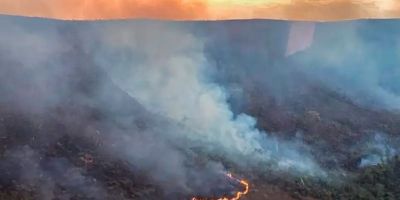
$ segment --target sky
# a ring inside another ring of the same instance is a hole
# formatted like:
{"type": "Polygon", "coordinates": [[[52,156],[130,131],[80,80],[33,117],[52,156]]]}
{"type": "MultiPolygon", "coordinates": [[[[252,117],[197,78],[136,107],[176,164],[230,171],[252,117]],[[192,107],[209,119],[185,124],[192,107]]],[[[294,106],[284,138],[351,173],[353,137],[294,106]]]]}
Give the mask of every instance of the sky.
{"type": "Polygon", "coordinates": [[[0,13],[4,14],[30,16],[74,20],[116,19],[137,18],[173,20],[210,20],[263,18],[272,19],[303,20],[324,21],[363,18],[391,18],[400,17],[400,2],[397,0],[0,0],[0,13]]]}

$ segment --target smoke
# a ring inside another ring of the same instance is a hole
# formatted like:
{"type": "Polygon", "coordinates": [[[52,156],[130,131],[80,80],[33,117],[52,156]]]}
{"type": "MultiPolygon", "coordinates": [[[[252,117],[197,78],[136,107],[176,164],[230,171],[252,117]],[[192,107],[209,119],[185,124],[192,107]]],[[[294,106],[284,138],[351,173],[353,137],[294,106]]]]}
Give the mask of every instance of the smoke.
{"type": "MultiPolygon", "coordinates": [[[[239,170],[273,170],[320,176],[323,173],[309,154],[308,148],[298,140],[282,141],[256,128],[256,119],[244,113],[234,114],[228,101],[229,95],[223,86],[214,81],[216,69],[204,53],[204,42],[189,27],[171,23],[147,22],[71,23],[44,21],[26,21],[25,19],[4,17],[1,21],[0,42],[2,81],[2,105],[10,107],[10,112],[15,112],[26,117],[27,123],[20,126],[26,128],[23,137],[34,138],[38,145],[30,148],[39,148],[56,145],[65,135],[94,143],[100,138],[102,147],[97,149],[101,154],[128,163],[133,171],[143,172],[148,177],[150,182],[162,188],[167,195],[210,194],[214,185],[218,183],[226,170],[222,164],[232,164],[239,170]],[[199,164],[196,160],[205,156],[205,163],[199,164]],[[55,123],[49,129],[40,127],[55,123]]],[[[38,168],[26,171],[28,177],[47,170],[52,181],[49,188],[41,188],[46,191],[59,185],[71,188],[86,182],[85,169],[77,169],[67,161],[56,161],[57,168],[45,168],[46,164],[34,158],[30,162],[38,168]],[[60,168],[65,169],[77,170],[77,177],[63,183],[59,177],[60,168]]],[[[40,151],[32,150],[36,156],[23,156],[28,157],[49,157],[40,151]]],[[[95,189],[90,186],[83,187],[81,192],[92,193],[95,189]]]]}
{"type": "MultiPolygon", "coordinates": [[[[313,87],[327,88],[331,91],[341,93],[363,106],[381,109],[398,109],[398,76],[395,53],[398,48],[394,28],[386,40],[374,40],[375,35],[369,31],[367,22],[334,23],[329,25],[316,24],[313,41],[310,47],[286,56],[290,24],[283,22],[222,22],[216,26],[212,24],[194,24],[141,21],[102,22],[58,22],[5,17],[0,20],[0,26],[5,28],[0,31],[1,97],[0,102],[7,112],[14,112],[25,117],[26,121],[19,122],[24,129],[16,131],[31,142],[23,157],[32,158],[30,164],[38,167],[28,171],[26,177],[48,170],[52,185],[66,184],[68,188],[84,183],[89,177],[84,169],[76,169],[72,160],[56,160],[56,167],[48,167],[36,157],[48,157],[40,148],[57,145],[57,141],[65,135],[94,143],[99,139],[101,144],[96,150],[103,156],[128,163],[131,170],[145,175],[149,182],[163,189],[166,195],[212,194],[212,187],[221,181],[221,173],[226,171],[225,166],[231,166],[239,171],[282,171],[300,175],[324,176],[325,174],[311,154],[318,151],[305,144],[302,137],[287,139],[261,129],[259,123],[268,124],[268,120],[251,115],[247,108],[260,104],[270,106],[272,101],[264,101],[264,95],[270,96],[276,100],[278,106],[289,104],[295,108],[293,112],[298,112],[298,104],[307,101],[313,87]],[[76,170],[76,178],[63,184],[58,176],[60,169],[71,169],[76,170]],[[333,30],[342,30],[341,36],[334,35],[333,30]],[[249,97],[257,92],[257,101],[249,97]],[[47,128],[41,128],[43,124],[54,124],[47,128]]],[[[313,124],[319,125],[326,115],[308,111],[313,124]]],[[[7,153],[11,160],[17,160],[21,157],[18,150],[7,153]]],[[[95,185],[84,189],[80,192],[97,190],[101,191],[103,186],[95,185]]],[[[14,132],[13,128],[5,128],[2,134],[14,132]]],[[[319,93],[313,100],[325,103],[322,99],[319,93]]],[[[301,131],[306,135],[308,130],[294,130],[301,131]]]]}
{"type": "MultiPolygon", "coordinates": [[[[353,142],[365,137],[365,133],[372,130],[389,133],[391,139],[396,138],[399,131],[398,125],[399,93],[399,59],[398,20],[372,21],[354,21],[331,23],[317,23],[307,26],[300,22],[250,21],[239,23],[227,22],[216,25],[205,25],[197,32],[205,41],[205,54],[209,60],[215,63],[217,71],[215,75],[217,82],[226,87],[229,94],[228,99],[234,113],[246,112],[252,114],[260,122],[258,126],[272,132],[276,131],[284,135],[294,135],[299,131],[304,134],[303,141],[310,145],[313,153],[321,165],[336,169],[347,168],[349,160],[353,159],[349,149],[355,147],[353,142]],[[293,44],[293,37],[305,43],[293,44]],[[288,56],[287,52],[295,52],[288,56]]],[[[362,156],[368,155],[366,147],[360,149],[362,156]]]]}
{"type": "Polygon", "coordinates": [[[318,85],[322,88],[327,88],[348,97],[355,103],[372,108],[392,110],[399,109],[399,70],[398,65],[399,39],[397,35],[400,31],[397,27],[398,20],[378,21],[356,21],[308,24],[301,23],[271,22],[266,23],[254,21],[240,24],[230,23],[223,23],[220,27],[215,27],[212,34],[204,36],[206,40],[207,57],[215,61],[221,74],[219,78],[223,84],[229,84],[236,88],[235,83],[242,89],[249,90],[245,87],[256,87],[260,88],[276,98],[278,102],[287,101],[292,101],[309,92],[309,88],[318,85]],[[253,31],[240,29],[239,26],[247,27],[253,31]],[[341,34],[335,34],[335,30],[339,30],[341,34]],[[294,44],[297,42],[304,41],[304,43],[294,44]]]}
{"type": "Polygon", "coordinates": [[[67,160],[63,158],[55,158],[47,160],[43,159],[42,155],[28,146],[23,146],[8,150],[4,154],[3,161],[0,167],[2,170],[1,177],[2,175],[2,181],[7,178],[16,179],[23,183],[21,187],[30,187],[40,186],[38,189],[39,192],[37,197],[44,200],[49,200],[53,199],[57,196],[61,199],[68,199],[75,198],[65,191],[63,195],[62,188],[67,188],[75,192],[75,194],[86,194],[88,198],[97,199],[104,199],[106,194],[103,188],[95,180],[83,175],[84,171],[82,168],[75,167],[67,160]],[[13,165],[11,167],[6,165],[13,165]]]}
{"type": "MultiPolygon", "coordinates": [[[[59,187],[73,188],[81,186],[79,191],[91,198],[93,194],[98,194],[101,200],[104,196],[90,188],[91,184],[84,184],[85,175],[74,178],[71,174],[68,180],[60,177],[61,169],[86,172],[83,168],[75,169],[76,162],[69,164],[70,157],[67,150],[66,161],[54,162],[56,168],[46,166],[48,162],[42,162],[40,158],[51,159],[43,149],[48,148],[53,152],[60,144],[60,140],[67,136],[94,143],[98,140],[102,141],[102,148],[96,150],[103,154],[128,163],[132,170],[145,172],[150,182],[164,189],[166,193],[191,194],[208,194],[211,187],[204,187],[205,181],[214,181],[223,176],[224,168],[217,162],[209,162],[197,167],[191,150],[180,144],[181,140],[175,141],[185,134],[175,122],[158,115],[150,113],[133,98],[128,96],[116,86],[105,72],[92,61],[92,56],[86,53],[81,42],[92,42],[79,37],[79,31],[85,31],[66,24],[53,24],[46,21],[35,21],[31,24],[23,19],[8,18],[1,22],[2,27],[7,27],[0,33],[2,37],[0,44],[2,55],[1,59],[2,91],[1,106],[9,109],[2,109],[2,116],[6,116],[12,113],[16,117],[3,122],[6,127],[1,133],[4,139],[13,137],[28,141],[28,148],[36,148],[21,156],[11,156],[11,161],[28,158],[30,164],[37,168],[20,169],[26,173],[26,177],[33,177],[34,183],[44,191],[49,191],[45,198],[52,198],[52,191],[59,187]],[[42,181],[41,174],[44,170],[47,174],[49,182],[40,186],[42,181]],[[25,22],[29,26],[22,26],[25,22]],[[173,137],[176,133],[180,137],[173,137]],[[16,130],[11,127],[17,126],[16,130]]],[[[79,146],[86,146],[81,143],[69,148],[75,149],[79,146]]],[[[81,153],[88,151],[79,147],[81,153]]],[[[87,179],[91,179],[89,174],[87,179]]]]}
{"type": "Polygon", "coordinates": [[[398,144],[398,139],[396,140],[391,139],[387,134],[381,133],[380,134],[379,132],[374,134],[364,142],[361,148],[363,149],[364,155],[361,160],[359,165],[360,167],[364,167],[381,164],[386,162],[393,158],[393,157],[399,153],[399,149],[397,148],[398,144]]]}
{"type": "Polygon", "coordinates": [[[252,117],[243,113],[234,114],[227,102],[229,96],[224,87],[212,80],[216,69],[207,59],[203,52],[203,42],[185,29],[181,27],[166,26],[162,24],[142,25],[133,28],[125,25],[106,27],[99,30],[102,35],[101,39],[95,43],[104,45],[96,47],[94,53],[97,63],[109,73],[116,84],[137,100],[148,109],[155,113],[165,116],[188,128],[187,132],[178,137],[188,139],[192,143],[209,153],[219,155],[239,165],[246,166],[256,163],[277,163],[280,168],[294,168],[299,171],[314,174],[320,173],[318,168],[309,156],[300,152],[293,143],[284,144],[268,137],[267,133],[261,131],[256,128],[256,120],[252,117]],[[276,141],[281,146],[281,150],[275,148],[276,141]],[[120,30],[116,34],[114,30],[120,30]]]}
{"type": "Polygon", "coordinates": [[[300,51],[307,49],[312,43],[314,36],[315,27],[315,23],[314,23],[295,22],[297,23],[292,23],[290,30],[287,48],[285,55],[288,56],[300,51]]]}
{"type": "Polygon", "coordinates": [[[318,79],[326,85],[340,93],[343,93],[357,103],[376,108],[382,108],[390,110],[400,108],[399,71],[398,64],[399,40],[397,36],[399,29],[391,27],[398,21],[390,21],[379,23],[376,21],[359,21],[355,22],[330,24],[317,24],[314,41],[311,48],[297,55],[293,56],[293,61],[298,66],[296,68],[318,79]],[[332,33],[333,29],[340,29],[340,36],[332,33]],[[383,35],[387,36],[384,39],[379,37],[383,35]]]}

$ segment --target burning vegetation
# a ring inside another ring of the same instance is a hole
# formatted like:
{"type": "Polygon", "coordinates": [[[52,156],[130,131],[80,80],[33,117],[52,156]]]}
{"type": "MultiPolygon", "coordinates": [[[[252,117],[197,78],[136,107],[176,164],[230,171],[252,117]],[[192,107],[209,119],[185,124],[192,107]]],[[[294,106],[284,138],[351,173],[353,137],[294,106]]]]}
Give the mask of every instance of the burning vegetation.
{"type": "Polygon", "coordinates": [[[235,182],[236,184],[239,183],[240,183],[241,187],[245,188],[244,189],[243,191],[239,191],[233,192],[234,194],[232,195],[213,198],[206,198],[198,197],[194,197],[190,200],[238,200],[245,196],[249,191],[249,184],[246,180],[242,179],[239,179],[235,177],[230,173],[226,173],[226,177],[231,181],[235,182]]]}
{"type": "Polygon", "coordinates": [[[397,21],[352,22],[315,25],[307,46],[289,55],[286,49],[291,22],[254,21],[179,23],[144,21],[100,22],[65,22],[0,16],[0,57],[0,200],[149,200],[158,199],[173,200],[182,199],[203,200],[273,200],[358,199],[369,200],[382,199],[393,200],[400,199],[399,147],[400,120],[399,107],[398,60],[396,43],[400,29],[397,21]],[[221,175],[228,170],[243,174],[245,180],[229,174],[221,175]],[[340,29],[344,34],[331,34],[340,29]],[[382,31],[387,37],[379,37],[382,31]]]}

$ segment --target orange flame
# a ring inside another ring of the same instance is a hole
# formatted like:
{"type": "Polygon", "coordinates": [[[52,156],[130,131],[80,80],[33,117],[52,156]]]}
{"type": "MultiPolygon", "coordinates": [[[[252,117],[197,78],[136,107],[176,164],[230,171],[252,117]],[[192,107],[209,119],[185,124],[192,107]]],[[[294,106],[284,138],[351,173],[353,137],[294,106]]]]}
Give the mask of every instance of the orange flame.
{"type": "MultiPolygon", "coordinates": [[[[238,179],[234,177],[231,173],[227,173],[226,176],[233,180],[237,181],[238,182],[246,188],[242,191],[237,191],[234,197],[221,197],[214,200],[239,200],[249,192],[249,184],[246,180],[242,179],[238,179]]],[[[206,200],[208,199],[203,199],[195,197],[194,197],[190,200],[206,200]]],[[[210,199],[208,200],[212,200],[214,199],[210,199]]]]}

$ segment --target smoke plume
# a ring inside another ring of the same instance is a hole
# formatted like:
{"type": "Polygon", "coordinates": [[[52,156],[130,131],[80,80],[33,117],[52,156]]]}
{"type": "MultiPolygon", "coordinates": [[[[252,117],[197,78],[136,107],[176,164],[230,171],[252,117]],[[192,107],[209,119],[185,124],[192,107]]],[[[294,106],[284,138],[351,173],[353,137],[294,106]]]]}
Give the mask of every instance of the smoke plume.
{"type": "MultiPolygon", "coordinates": [[[[322,154],[322,147],[305,138],[320,130],[317,126],[327,124],[332,128],[351,134],[379,128],[355,128],[349,131],[341,124],[328,120],[356,117],[338,112],[355,104],[354,112],[361,115],[369,109],[393,111],[400,108],[399,102],[398,40],[395,35],[400,32],[394,22],[370,22],[364,21],[323,24],[311,24],[312,31],[306,34],[307,43],[290,49],[290,23],[275,21],[224,22],[206,23],[178,23],[147,21],[81,22],[66,22],[8,17],[0,17],[0,67],[0,111],[12,116],[3,120],[11,124],[17,117],[18,127],[28,128],[0,127],[3,133],[15,133],[17,137],[27,138],[29,148],[19,144],[16,149],[3,153],[11,164],[20,159],[35,167],[23,174],[20,178],[28,182],[44,180],[34,175],[46,171],[45,178],[50,188],[60,185],[74,189],[74,185],[83,185],[91,180],[83,167],[77,169],[72,158],[55,159],[40,150],[45,147],[53,147],[61,152],[58,141],[64,137],[75,138],[76,142],[89,141],[96,144],[101,157],[118,160],[127,164],[132,171],[146,175],[146,180],[162,189],[168,198],[213,193],[213,186],[218,185],[221,176],[227,169],[234,169],[241,172],[254,171],[261,174],[268,171],[325,177],[325,170],[313,156],[322,154]],[[284,108],[287,116],[303,116],[301,120],[295,121],[293,126],[281,128],[279,121],[285,117],[267,117],[270,111],[264,108],[284,108]],[[71,170],[74,175],[63,183],[59,173],[64,170],[71,170]],[[378,39],[381,28],[386,35],[385,39],[378,39]],[[288,131],[293,137],[281,136],[288,131]],[[336,34],[334,30],[341,30],[341,35],[336,34]]],[[[102,193],[104,187],[96,182],[78,190],[83,193],[102,193]]],[[[325,159],[335,163],[340,156],[325,159]]],[[[341,139],[342,134],[332,139],[341,139]]],[[[77,148],[81,151],[86,151],[84,147],[77,148]]],[[[367,119],[351,120],[358,122],[367,119]]]]}
{"type": "MultiPolygon", "coordinates": [[[[142,172],[147,175],[152,183],[162,188],[169,195],[210,194],[214,184],[225,171],[224,164],[229,163],[244,171],[253,169],[285,171],[319,176],[323,173],[309,154],[308,148],[299,140],[282,141],[256,128],[256,119],[244,113],[234,113],[228,101],[229,94],[224,87],[214,80],[216,69],[204,53],[204,42],[190,28],[172,23],[150,22],[141,21],[135,22],[71,23],[48,21],[26,21],[26,19],[3,17],[0,26],[5,27],[0,33],[2,84],[1,90],[4,95],[1,99],[2,104],[11,108],[11,111],[23,114],[35,129],[26,133],[41,144],[52,145],[65,136],[81,138],[102,138],[101,150],[102,154],[128,163],[132,170],[142,172]],[[39,128],[47,121],[54,121],[60,125],[49,130],[39,128]],[[196,157],[205,157],[207,161],[203,165],[196,164],[196,157]]],[[[27,170],[27,174],[36,174],[42,167],[43,163],[33,159],[31,162],[39,166],[37,170],[27,170]]],[[[67,187],[82,183],[83,176],[72,180],[67,187]]],[[[68,162],[56,162],[64,168],[74,170],[68,162]]],[[[92,187],[82,191],[94,191],[92,187]]],[[[50,179],[59,180],[57,176],[50,179]]]]}

